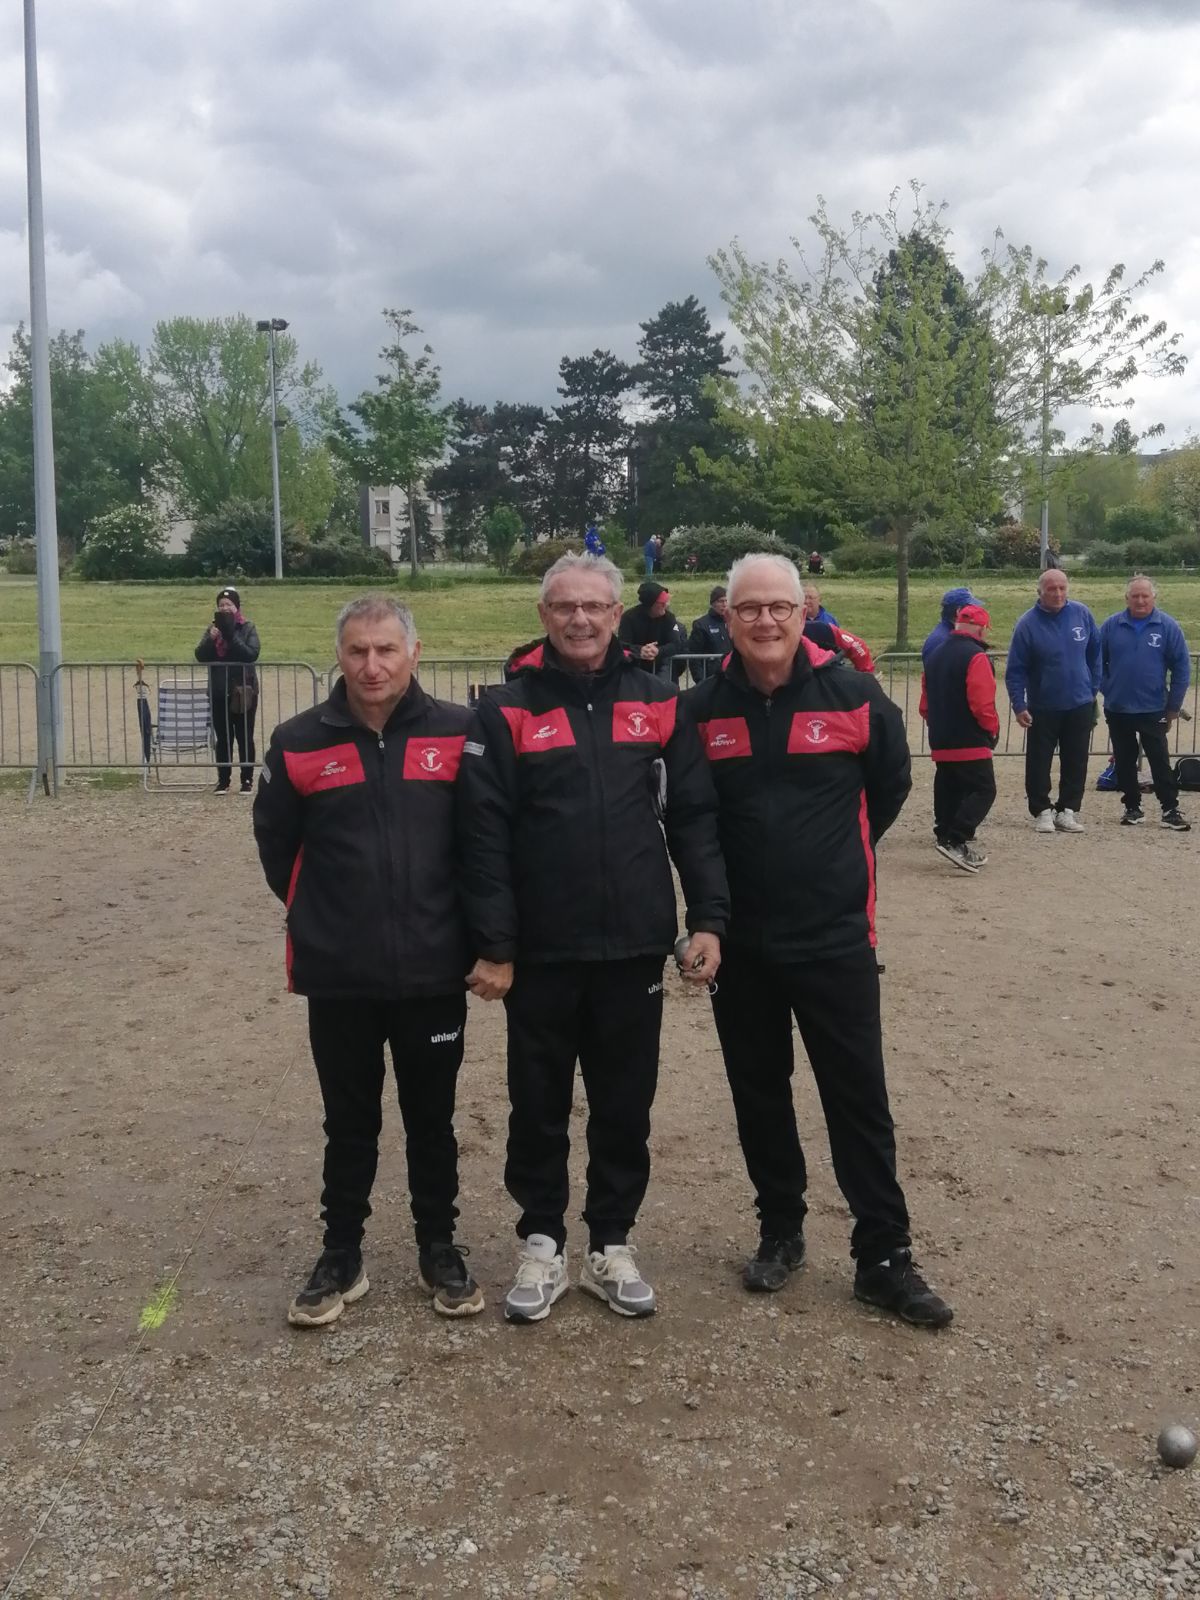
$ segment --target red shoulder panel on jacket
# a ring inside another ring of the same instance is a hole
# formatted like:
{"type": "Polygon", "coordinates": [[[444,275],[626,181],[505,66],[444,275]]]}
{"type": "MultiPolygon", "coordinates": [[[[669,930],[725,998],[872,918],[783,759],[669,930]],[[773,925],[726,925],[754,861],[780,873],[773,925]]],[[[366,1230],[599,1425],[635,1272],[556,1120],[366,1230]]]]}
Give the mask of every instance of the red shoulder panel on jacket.
{"type": "Polygon", "coordinates": [[[459,771],[465,742],[465,735],[453,736],[413,736],[408,739],[405,750],[403,772],[403,779],[454,781],[459,771]]]}
{"type": "Polygon", "coordinates": [[[749,729],[747,719],[742,717],[714,718],[707,722],[699,723],[698,727],[705,755],[710,762],[735,757],[748,757],[752,753],[749,729]]]}
{"type": "Polygon", "coordinates": [[[352,742],[312,751],[284,751],[284,759],[288,778],[298,793],[305,796],[322,791],[366,782],[359,749],[352,742]]]}
{"type": "Polygon", "coordinates": [[[852,710],[798,712],[793,715],[788,741],[788,754],[808,754],[859,753],[868,747],[870,728],[870,707],[866,703],[852,710]]]}
{"type": "Polygon", "coordinates": [[[537,754],[551,749],[575,746],[576,742],[565,708],[560,706],[544,713],[533,713],[523,708],[501,705],[499,709],[507,721],[517,755],[537,754]]]}
{"type": "Polygon", "coordinates": [[[656,743],[660,746],[666,746],[674,730],[678,699],[672,697],[661,702],[649,703],[638,701],[616,701],[613,707],[612,739],[614,743],[656,743]]]}

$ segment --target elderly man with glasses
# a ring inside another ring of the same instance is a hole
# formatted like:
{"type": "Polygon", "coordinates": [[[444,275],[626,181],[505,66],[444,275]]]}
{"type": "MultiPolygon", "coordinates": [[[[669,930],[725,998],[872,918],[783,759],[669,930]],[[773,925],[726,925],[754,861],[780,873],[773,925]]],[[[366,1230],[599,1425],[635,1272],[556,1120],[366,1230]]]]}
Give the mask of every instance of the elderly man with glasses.
{"type": "Polygon", "coordinates": [[[648,1185],[650,1112],[656,1090],[665,960],[676,939],[676,900],[669,859],[680,872],[690,937],[681,965],[690,981],[702,985],[715,977],[729,904],[717,839],[716,797],[695,727],[677,725],[677,691],[672,683],[647,674],[615,636],[621,613],[622,574],[608,559],[567,554],[550,567],[543,580],[539,612],[546,636],[509,662],[507,683],[485,694],[467,736],[459,797],[463,903],[477,959],[468,986],[483,999],[504,998],[507,1012],[510,1115],[505,1185],[519,1206],[520,1261],[504,1310],[510,1322],[541,1322],[568,1287],[566,1251],[569,1127],[576,1062],[581,1069],[589,1106],[587,1192],[583,1217],[590,1235],[579,1284],[621,1316],[647,1316],[656,1310],[655,1292],[642,1278],[628,1241],[648,1185]]]}
{"type": "Polygon", "coordinates": [[[855,1296],[919,1326],[942,1327],[953,1313],[920,1276],[912,1259],[907,1206],[897,1179],[895,1141],[884,1075],[875,926],[875,844],[899,813],[912,785],[910,759],[901,715],[871,675],[843,670],[835,657],[806,639],[800,572],[784,557],[750,554],[734,564],[729,579],[731,654],[721,670],[682,698],[679,719],[698,730],[717,789],[720,839],[730,886],[731,910],[714,1013],[760,1223],[760,1245],[742,1273],[746,1289],[775,1292],[805,1260],[806,1170],[792,1099],[794,1016],[820,1092],[836,1178],[854,1217],[855,1296]]]}

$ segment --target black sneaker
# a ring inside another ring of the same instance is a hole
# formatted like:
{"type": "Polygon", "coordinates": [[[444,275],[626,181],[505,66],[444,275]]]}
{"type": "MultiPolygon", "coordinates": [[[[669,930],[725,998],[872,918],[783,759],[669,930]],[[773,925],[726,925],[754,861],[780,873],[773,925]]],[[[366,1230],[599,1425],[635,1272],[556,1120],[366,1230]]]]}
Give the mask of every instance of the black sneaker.
{"type": "Polygon", "coordinates": [[[1161,820],[1161,827],[1182,832],[1190,831],[1191,826],[1182,815],[1177,807],[1163,812],[1161,820]]]}
{"type": "Polygon", "coordinates": [[[216,795],[228,795],[231,791],[230,783],[217,783],[212,791],[216,795]]]}
{"type": "Polygon", "coordinates": [[[1121,820],[1121,826],[1138,826],[1144,823],[1144,812],[1140,806],[1127,806],[1124,810],[1121,820]]]}
{"type": "Polygon", "coordinates": [[[886,1262],[870,1266],[858,1265],[854,1283],[854,1296],[861,1301],[894,1313],[907,1322],[920,1327],[941,1328],[953,1321],[953,1311],[928,1285],[918,1271],[910,1249],[894,1249],[886,1262]]]}
{"type": "Polygon", "coordinates": [[[791,1273],[803,1264],[806,1252],[805,1241],[801,1230],[785,1238],[763,1237],[756,1253],[744,1266],[742,1275],[743,1287],[752,1292],[775,1292],[783,1287],[791,1273]]]}
{"type": "Polygon", "coordinates": [[[242,780],[240,784],[240,788],[239,792],[243,794],[248,794],[253,792],[253,780],[242,780]]]}
{"type": "Polygon", "coordinates": [[[433,1298],[433,1309],[442,1316],[456,1317],[473,1315],[482,1311],[484,1304],[482,1292],[469,1273],[463,1258],[467,1251],[449,1242],[437,1242],[419,1251],[419,1270],[421,1287],[433,1298]]]}
{"type": "Polygon", "coordinates": [[[288,1321],[292,1326],[301,1327],[323,1326],[333,1322],[340,1316],[345,1305],[354,1302],[367,1293],[369,1284],[359,1251],[342,1248],[326,1248],[319,1258],[304,1288],[296,1296],[288,1309],[288,1321]]]}

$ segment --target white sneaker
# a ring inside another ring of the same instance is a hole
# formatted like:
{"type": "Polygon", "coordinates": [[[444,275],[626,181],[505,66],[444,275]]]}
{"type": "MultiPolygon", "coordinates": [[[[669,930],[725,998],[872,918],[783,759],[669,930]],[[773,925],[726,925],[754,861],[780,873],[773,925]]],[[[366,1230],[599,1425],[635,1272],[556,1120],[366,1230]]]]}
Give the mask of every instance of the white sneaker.
{"type": "Polygon", "coordinates": [[[554,1304],[569,1288],[565,1249],[560,1252],[551,1237],[532,1233],[523,1243],[515,1280],[505,1299],[505,1318],[510,1321],[528,1323],[545,1320],[554,1304]]]}
{"type": "Polygon", "coordinates": [[[1034,820],[1034,831],[1040,834],[1052,834],[1056,831],[1055,812],[1049,808],[1042,811],[1034,820]]]}
{"type": "Polygon", "coordinates": [[[1086,831],[1084,826],[1071,809],[1064,809],[1054,814],[1054,828],[1058,831],[1069,833],[1077,833],[1086,831]]]}
{"type": "Polygon", "coordinates": [[[630,1317],[642,1317],[653,1315],[657,1309],[655,1292],[641,1277],[635,1262],[633,1249],[625,1244],[607,1245],[603,1252],[588,1252],[580,1276],[580,1287],[605,1302],[617,1314],[630,1317]]]}

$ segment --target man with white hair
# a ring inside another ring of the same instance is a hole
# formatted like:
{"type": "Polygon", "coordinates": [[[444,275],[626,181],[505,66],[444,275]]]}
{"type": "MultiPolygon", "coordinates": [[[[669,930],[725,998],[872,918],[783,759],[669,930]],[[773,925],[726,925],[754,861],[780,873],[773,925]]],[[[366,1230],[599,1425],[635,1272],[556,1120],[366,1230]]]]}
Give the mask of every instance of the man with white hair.
{"type": "Polygon", "coordinates": [[[555,562],[544,576],[538,610],[546,637],[509,661],[506,683],[482,696],[466,745],[460,793],[462,884],[467,921],[478,958],[469,976],[470,989],[483,999],[504,998],[507,1012],[510,1115],[505,1182],[519,1206],[520,1259],[504,1312],[510,1322],[541,1322],[566,1290],[569,1127],[576,1062],[581,1069],[589,1107],[587,1193],[583,1215],[589,1237],[579,1285],[623,1317],[648,1316],[657,1304],[628,1243],[648,1184],[650,1114],[657,1082],[664,963],[676,937],[676,902],[670,859],[680,872],[690,937],[681,965],[688,981],[704,985],[716,975],[729,898],[717,839],[716,798],[695,728],[677,724],[677,690],[671,682],[647,673],[615,636],[621,615],[622,574],[609,560],[571,554],[555,562]]]}
{"type": "Polygon", "coordinates": [[[792,1018],[796,1020],[821,1095],[836,1178],[854,1216],[855,1296],[920,1326],[944,1327],[952,1310],[930,1289],[913,1262],[907,1207],[897,1178],[894,1132],[884,1076],[875,926],[875,845],[898,815],[911,787],[911,765],[901,714],[871,675],[846,670],[805,637],[800,574],[791,562],[775,555],[749,555],[734,564],[728,580],[733,653],[720,671],[683,697],[680,716],[698,729],[717,789],[721,846],[729,879],[731,912],[713,1008],[760,1223],[760,1246],[742,1272],[749,1291],[778,1291],[805,1258],[806,1170],[792,1102],[792,1018]]]}
{"type": "Polygon", "coordinates": [[[385,1044],[390,1048],[404,1127],[420,1281],[439,1314],[457,1317],[481,1312],[484,1300],[453,1240],[459,1177],[453,1119],[457,1076],[463,1057],[468,946],[456,885],[454,792],[470,713],[427,696],[414,677],[421,649],[410,610],[388,596],[370,594],[349,603],[337,618],[336,649],[341,676],[325,702],[279,725],[272,736],[253,809],[255,839],[268,885],[287,908],[287,987],[308,998],[309,1037],[324,1104],[324,1248],[305,1286],[290,1304],[289,1321],[296,1327],[326,1326],[369,1289],[360,1249],[378,1160],[385,1044]]]}
{"type": "Polygon", "coordinates": [[[1100,630],[1102,661],[1101,693],[1115,760],[1117,784],[1124,798],[1123,826],[1137,826],[1144,822],[1137,768],[1139,742],[1149,765],[1156,797],[1162,809],[1161,826],[1174,831],[1191,831],[1178,806],[1178,787],[1169,758],[1168,733],[1180,714],[1190,681],[1190,653],[1180,625],[1157,606],[1157,588],[1149,577],[1137,573],[1126,587],[1126,609],[1107,618],[1100,630]]]}

